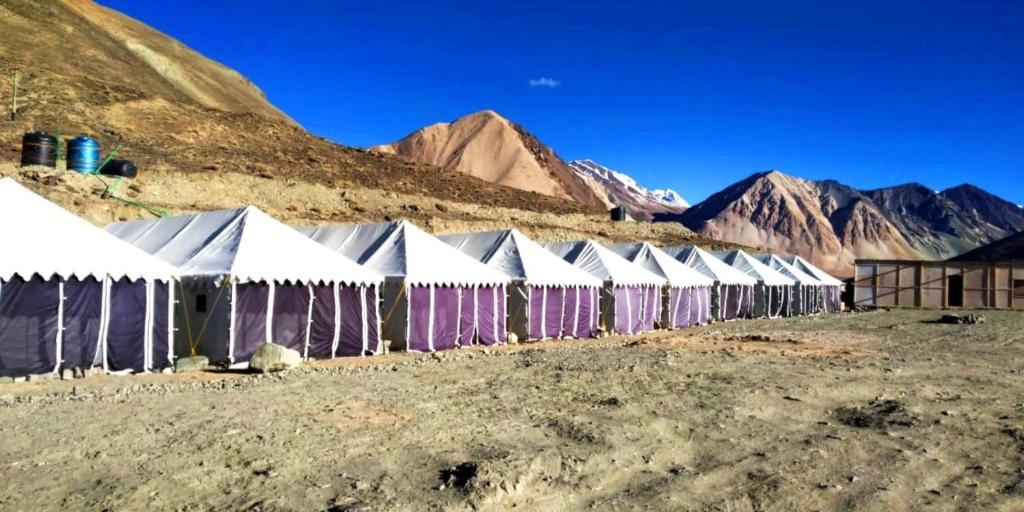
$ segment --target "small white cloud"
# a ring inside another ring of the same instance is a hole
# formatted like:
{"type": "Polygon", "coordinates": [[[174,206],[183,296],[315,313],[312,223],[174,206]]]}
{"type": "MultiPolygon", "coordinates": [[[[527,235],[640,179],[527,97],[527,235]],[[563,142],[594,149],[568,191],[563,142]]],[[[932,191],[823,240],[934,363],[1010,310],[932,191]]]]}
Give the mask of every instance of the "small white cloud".
{"type": "Polygon", "coordinates": [[[557,87],[561,85],[560,81],[552,78],[544,77],[533,79],[529,80],[530,87],[544,87],[553,88],[557,87]]]}

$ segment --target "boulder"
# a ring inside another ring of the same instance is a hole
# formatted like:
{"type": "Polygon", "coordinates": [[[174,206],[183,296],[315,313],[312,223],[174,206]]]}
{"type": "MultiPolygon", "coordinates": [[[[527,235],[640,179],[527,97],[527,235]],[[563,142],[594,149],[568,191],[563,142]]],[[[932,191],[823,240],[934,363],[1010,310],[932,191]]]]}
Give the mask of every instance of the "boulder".
{"type": "Polygon", "coordinates": [[[249,367],[254,370],[264,373],[276,372],[298,367],[301,364],[302,358],[299,352],[277,344],[269,343],[260,347],[252,356],[249,363],[249,367]]]}
{"type": "Polygon", "coordinates": [[[175,366],[174,371],[177,373],[181,373],[199,371],[206,369],[209,365],[209,359],[205,356],[195,356],[191,357],[179,358],[175,361],[175,366]]]}
{"type": "Polygon", "coordinates": [[[985,318],[983,315],[973,314],[964,315],[948,314],[943,314],[938,323],[953,324],[981,324],[985,322],[985,318]]]}

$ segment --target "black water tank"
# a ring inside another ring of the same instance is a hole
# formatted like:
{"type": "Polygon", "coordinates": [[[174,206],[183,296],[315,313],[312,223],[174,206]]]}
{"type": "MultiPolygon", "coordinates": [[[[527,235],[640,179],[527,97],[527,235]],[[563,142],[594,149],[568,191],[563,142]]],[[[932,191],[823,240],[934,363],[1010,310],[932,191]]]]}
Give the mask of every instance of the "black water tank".
{"type": "Polygon", "coordinates": [[[626,211],[624,207],[620,206],[614,206],[610,211],[610,216],[612,221],[620,222],[626,220],[626,211]]]}
{"type": "Polygon", "coordinates": [[[137,167],[131,160],[121,160],[115,159],[108,162],[99,170],[100,174],[112,176],[117,176],[129,178],[135,178],[137,175],[137,167]]]}
{"type": "Polygon", "coordinates": [[[56,137],[45,132],[26,133],[23,137],[23,141],[21,166],[38,165],[52,168],[56,167],[58,147],[58,141],[56,137]]]}

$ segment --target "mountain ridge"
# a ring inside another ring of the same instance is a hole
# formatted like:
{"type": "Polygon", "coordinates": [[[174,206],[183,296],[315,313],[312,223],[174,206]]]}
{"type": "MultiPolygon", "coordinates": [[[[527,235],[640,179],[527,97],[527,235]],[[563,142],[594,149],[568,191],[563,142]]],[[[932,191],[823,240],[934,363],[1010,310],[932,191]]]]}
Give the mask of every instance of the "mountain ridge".
{"type": "Polygon", "coordinates": [[[509,120],[495,111],[487,109],[466,115],[449,122],[435,123],[416,130],[395,142],[369,147],[368,152],[396,155],[411,161],[429,164],[458,171],[497,184],[562,199],[572,200],[594,211],[609,207],[608,203],[594,184],[581,178],[549,147],[522,126],[509,120]]]}
{"type": "Polygon", "coordinates": [[[968,183],[937,192],[919,183],[907,183],[867,190],[859,190],[834,180],[811,181],[773,170],[755,173],[719,191],[674,219],[703,235],[735,243],[798,254],[842,276],[851,273],[853,260],[860,258],[911,259],[945,259],[994,241],[1024,229],[1024,212],[1011,203],[968,183]]]}
{"type": "Polygon", "coordinates": [[[653,220],[657,215],[681,213],[690,206],[677,192],[671,189],[647,189],[627,174],[609,168],[589,159],[577,159],[567,163],[583,179],[592,181],[603,190],[611,203],[626,208],[628,215],[641,220],[653,220]]]}

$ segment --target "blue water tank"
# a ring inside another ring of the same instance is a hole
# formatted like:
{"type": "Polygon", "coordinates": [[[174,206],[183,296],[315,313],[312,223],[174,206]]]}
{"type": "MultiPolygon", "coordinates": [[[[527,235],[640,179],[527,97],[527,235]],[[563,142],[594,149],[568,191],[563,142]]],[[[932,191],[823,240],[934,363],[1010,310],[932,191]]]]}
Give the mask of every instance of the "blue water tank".
{"type": "Polygon", "coordinates": [[[73,171],[81,173],[96,173],[100,158],[100,150],[101,146],[98,141],[88,136],[83,135],[70,140],[67,145],[67,169],[73,171]]]}

